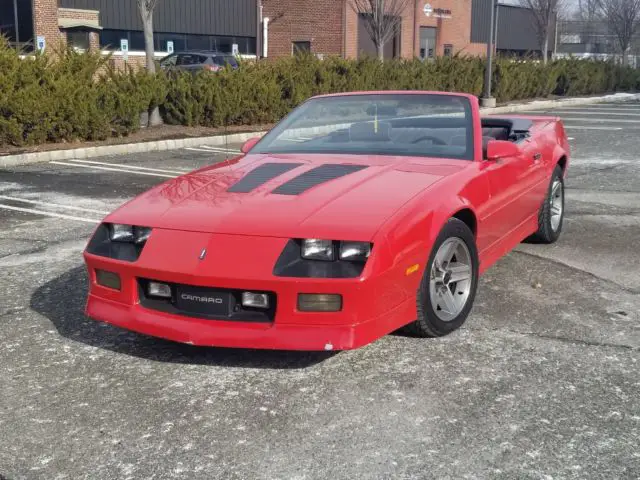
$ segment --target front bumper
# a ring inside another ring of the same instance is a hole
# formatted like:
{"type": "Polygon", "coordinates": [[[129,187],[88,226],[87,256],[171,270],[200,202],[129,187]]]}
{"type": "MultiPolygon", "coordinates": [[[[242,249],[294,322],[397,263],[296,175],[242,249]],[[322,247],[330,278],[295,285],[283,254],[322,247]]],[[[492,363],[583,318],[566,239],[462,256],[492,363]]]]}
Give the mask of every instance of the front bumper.
{"type": "Polygon", "coordinates": [[[175,238],[159,230],[154,241],[147,245],[137,262],[125,262],[85,253],[90,282],[90,292],[86,308],[87,315],[93,319],[145,334],[194,345],[266,349],[301,350],[343,350],[361,347],[415,319],[415,296],[411,297],[389,271],[347,279],[303,278],[276,277],[272,273],[274,262],[288,240],[282,239],[182,233],[180,245],[176,247],[175,238]],[[148,308],[140,303],[139,279],[213,288],[249,291],[266,291],[275,293],[277,300],[273,321],[263,322],[201,318],[148,308]],[[343,310],[333,313],[303,313],[296,308],[299,293],[340,294],[343,298],[343,310]],[[121,280],[121,290],[112,290],[96,283],[96,269],[117,273],[121,280]],[[210,239],[209,252],[205,260],[198,261],[199,252],[210,239]]]}
{"type": "Polygon", "coordinates": [[[347,350],[362,347],[396,329],[399,319],[406,318],[414,307],[412,302],[407,301],[388,313],[358,324],[338,325],[312,324],[290,324],[275,322],[268,324],[201,320],[194,318],[178,316],[145,309],[139,305],[125,305],[90,293],[87,304],[86,313],[91,318],[144,334],[191,345],[259,349],[324,351],[331,350],[347,350]]]}

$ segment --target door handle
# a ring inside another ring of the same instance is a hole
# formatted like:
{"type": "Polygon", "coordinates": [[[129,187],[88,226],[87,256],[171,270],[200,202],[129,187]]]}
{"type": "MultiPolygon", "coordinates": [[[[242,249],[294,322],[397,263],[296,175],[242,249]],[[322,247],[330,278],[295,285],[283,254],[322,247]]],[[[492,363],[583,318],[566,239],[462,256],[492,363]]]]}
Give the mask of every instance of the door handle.
{"type": "Polygon", "coordinates": [[[540,161],[542,157],[542,154],[538,152],[533,155],[533,160],[536,162],[540,161]]]}

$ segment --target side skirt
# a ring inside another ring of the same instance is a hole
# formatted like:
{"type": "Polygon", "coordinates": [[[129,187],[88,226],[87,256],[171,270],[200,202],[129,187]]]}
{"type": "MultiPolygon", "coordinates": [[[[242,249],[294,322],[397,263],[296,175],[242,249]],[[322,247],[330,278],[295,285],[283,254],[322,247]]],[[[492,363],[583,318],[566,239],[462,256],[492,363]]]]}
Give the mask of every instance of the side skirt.
{"type": "Polygon", "coordinates": [[[511,251],[525,239],[537,231],[538,227],[538,212],[527,219],[502,238],[487,248],[483,251],[479,253],[480,259],[480,266],[479,271],[481,276],[485,272],[501,258],[511,251]]]}

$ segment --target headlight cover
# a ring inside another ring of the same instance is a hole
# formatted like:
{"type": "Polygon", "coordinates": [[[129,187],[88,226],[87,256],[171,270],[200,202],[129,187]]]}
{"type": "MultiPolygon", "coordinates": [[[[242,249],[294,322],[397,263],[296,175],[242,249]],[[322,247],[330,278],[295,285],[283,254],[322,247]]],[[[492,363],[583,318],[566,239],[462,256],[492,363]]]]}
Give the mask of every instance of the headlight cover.
{"type": "Polygon", "coordinates": [[[365,262],[371,253],[372,245],[368,242],[362,242],[344,241],[340,243],[339,260],[365,262]]]}
{"type": "Polygon", "coordinates": [[[150,237],[152,233],[152,228],[122,224],[102,223],[98,228],[87,246],[87,252],[91,254],[108,258],[129,262],[135,262],[139,257],[147,241],[150,237]]]}
{"type": "Polygon", "coordinates": [[[335,258],[335,251],[334,242],[330,240],[312,239],[305,239],[302,243],[301,257],[305,259],[312,260],[333,261],[335,258]]]}
{"type": "Polygon", "coordinates": [[[356,278],[361,275],[373,249],[373,245],[369,242],[327,240],[321,239],[292,239],[287,244],[277,261],[273,271],[274,276],[294,278],[356,278]]]}
{"type": "Polygon", "coordinates": [[[116,242],[143,244],[147,241],[151,234],[152,229],[148,227],[144,227],[121,224],[109,224],[110,240],[116,242]]]}

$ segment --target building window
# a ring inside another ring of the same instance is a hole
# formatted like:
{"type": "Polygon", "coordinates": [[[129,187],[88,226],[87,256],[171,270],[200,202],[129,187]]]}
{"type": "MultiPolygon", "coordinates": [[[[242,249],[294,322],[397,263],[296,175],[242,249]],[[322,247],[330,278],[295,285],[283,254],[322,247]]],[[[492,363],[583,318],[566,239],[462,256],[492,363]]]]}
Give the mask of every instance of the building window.
{"type": "Polygon", "coordinates": [[[433,27],[420,27],[420,58],[424,60],[429,60],[435,57],[436,42],[437,34],[437,29],[433,27]]]}
{"type": "Polygon", "coordinates": [[[183,51],[187,49],[186,35],[180,34],[171,34],[159,33],[154,35],[155,48],[157,51],[164,52],[168,51],[168,42],[173,42],[174,51],[183,51]]]}
{"type": "Polygon", "coordinates": [[[144,33],[141,31],[130,31],[129,34],[129,51],[145,51],[145,46],[144,33]]]}
{"type": "Polygon", "coordinates": [[[292,44],[293,55],[305,54],[311,52],[311,42],[309,41],[295,41],[292,44]]]}
{"type": "Polygon", "coordinates": [[[68,30],[66,33],[67,41],[68,45],[75,49],[84,50],[90,50],[90,42],[89,31],[85,30],[73,30],[68,30]]]}
{"type": "MultiPolygon", "coordinates": [[[[173,42],[174,51],[197,50],[211,50],[226,53],[233,53],[233,44],[237,44],[239,53],[246,55],[252,55],[256,53],[256,39],[252,37],[235,37],[157,32],[154,36],[154,47],[157,52],[167,52],[167,42],[173,42]]],[[[102,49],[119,51],[121,39],[128,39],[130,51],[144,51],[144,37],[142,31],[115,30],[103,29],[100,34],[100,43],[102,49]]]]}
{"type": "Polygon", "coordinates": [[[105,29],[100,32],[100,44],[102,48],[110,50],[118,50],[120,47],[120,39],[128,39],[128,31],[110,30],[105,29]]]}
{"type": "Polygon", "coordinates": [[[188,50],[211,50],[211,37],[206,35],[187,35],[186,38],[187,42],[186,42],[188,50]]]}
{"type": "Polygon", "coordinates": [[[445,44],[443,53],[445,57],[451,57],[453,54],[453,45],[449,44],[445,44]]]}
{"type": "Polygon", "coordinates": [[[213,46],[213,50],[225,53],[232,53],[233,38],[229,37],[213,37],[215,41],[215,46],[213,46]]]}

